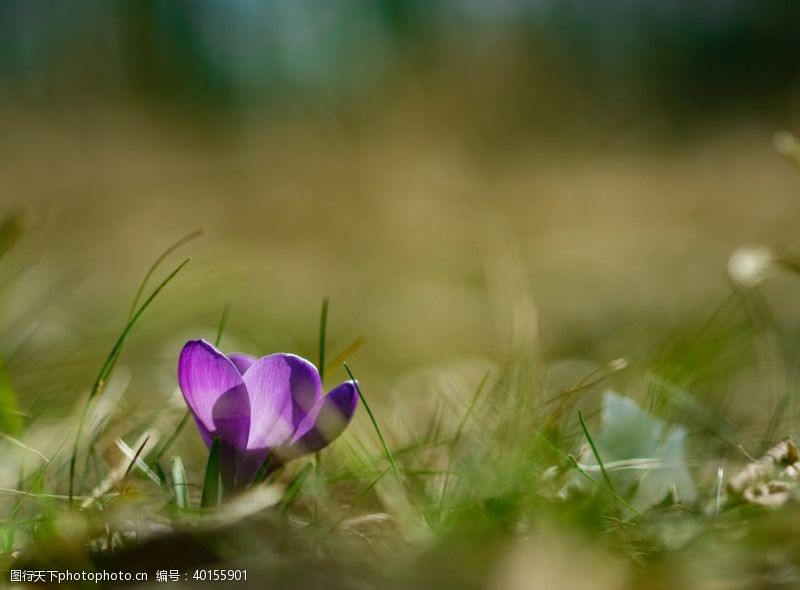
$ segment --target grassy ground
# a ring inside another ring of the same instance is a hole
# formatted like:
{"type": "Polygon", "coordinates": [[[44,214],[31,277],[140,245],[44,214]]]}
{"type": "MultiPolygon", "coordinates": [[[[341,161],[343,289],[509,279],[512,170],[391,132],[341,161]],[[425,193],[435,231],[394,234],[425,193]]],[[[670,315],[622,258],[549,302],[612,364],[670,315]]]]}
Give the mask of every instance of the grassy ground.
{"type": "MultiPolygon", "coordinates": [[[[158,569],[245,568],[253,588],[263,581],[280,588],[774,588],[800,585],[796,528],[800,520],[786,455],[761,480],[780,480],[790,490],[767,490],[772,507],[729,485],[737,472],[797,428],[797,286],[793,270],[785,268],[756,288],[737,287],[726,278],[727,256],[744,242],[794,251],[800,175],[771,149],[771,129],[728,130],[665,145],[647,145],[633,133],[567,150],[532,142],[502,152],[468,135],[421,133],[392,120],[351,135],[322,123],[300,127],[251,126],[225,135],[209,130],[198,137],[177,125],[149,125],[130,113],[75,120],[51,114],[9,119],[0,146],[6,218],[0,232],[2,453],[0,491],[3,568],[150,571],[158,569]],[[231,310],[219,346],[259,354],[287,350],[317,361],[319,312],[323,297],[329,297],[326,385],[346,379],[341,363],[346,358],[375,414],[377,430],[362,407],[348,432],[325,452],[290,464],[267,484],[214,510],[199,508],[207,454],[192,424],[176,432],[186,410],[176,386],[176,356],[188,338],[215,339],[226,302],[231,310]],[[158,294],[131,330],[118,357],[111,349],[126,325],[136,291],[149,266],[172,242],[200,227],[207,229],[168,255],[149,280],[139,304],[189,255],[193,258],[158,294]],[[68,500],[70,464],[79,417],[91,401],[76,456],[74,508],[68,500]]],[[[186,587],[220,586],[191,580],[186,587]]]]}

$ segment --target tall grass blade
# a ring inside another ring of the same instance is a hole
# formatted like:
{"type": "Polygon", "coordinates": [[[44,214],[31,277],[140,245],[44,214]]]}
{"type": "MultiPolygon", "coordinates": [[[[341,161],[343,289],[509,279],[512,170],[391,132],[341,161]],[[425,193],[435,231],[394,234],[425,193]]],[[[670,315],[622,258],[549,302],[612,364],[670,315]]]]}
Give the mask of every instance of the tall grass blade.
{"type": "Polygon", "coordinates": [[[75,470],[80,441],[89,407],[94,398],[99,394],[118,357],[127,338],[133,327],[153,301],[184,267],[191,259],[187,258],[160,283],[127,322],[102,367],[94,383],[87,400],[83,407],[79,420],[69,468],[69,497],[73,496],[74,492],[75,470]]]}
{"type": "Polygon", "coordinates": [[[605,468],[605,466],[601,458],[598,450],[589,432],[580,409],[578,411],[578,416],[581,428],[590,446],[595,459],[600,469],[603,478],[607,486],[616,493],[612,482],[605,468]]]}
{"type": "Polygon", "coordinates": [[[445,478],[442,487],[440,498],[440,504],[444,503],[445,498],[449,483],[450,469],[451,471],[455,450],[458,446],[466,424],[474,409],[487,382],[491,372],[487,370],[483,377],[479,383],[467,409],[465,413],[462,417],[459,423],[451,445],[452,452],[449,454],[445,478]]]}
{"type": "Polygon", "coordinates": [[[159,462],[181,433],[191,416],[190,412],[187,410],[170,436],[156,454],[153,460],[155,463],[159,462]]]}
{"type": "Polygon", "coordinates": [[[219,437],[215,437],[212,444],[209,454],[204,481],[201,499],[201,508],[210,508],[219,506],[221,499],[220,463],[221,445],[221,441],[219,437]]]}
{"type": "Polygon", "coordinates": [[[180,239],[167,248],[154,262],[148,270],[141,283],[133,300],[129,314],[129,319],[133,316],[136,311],[139,302],[143,294],[147,284],[154,273],[161,264],[169,255],[188,242],[204,234],[205,230],[201,228],[194,231],[180,239]]]}
{"type": "Polygon", "coordinates": [[[400,475],[394,458],[386,443],[379,426],[372,411],[361,390],[360,386],[354,376],[347,363],[344,363],[344,367],[350,378],[354,383],[359,397],[366,410],[371,421],[376,431],[378,437],[388,460],[397,479],[400,480],[400,475]]]}
{"type": "Polygon", "coordinates": [[[216,347],[219,347],[225,328],[226,328],[230,312],[230,305],[228,301],[226,301],[223,307],[222,315],[221,315],[214,343],[216,347]]]}
{"type": "Polygon", "coordinates": [[[389,472],[390,468],[388,467],[381,472],[355,497],[351,503],[348,513],[354,509],[369,492],[369,491],[373,489],[382,478],[389,472]]]}
{"type": "Polygon", "coordinates": [[[265,481],[270,472],[271,463],[272,459],[272,454],[268,453],[255,475],[253,481],[253,485],[259,484],[265,481]]]}
{"type": "Polygon", "coordinates": [[[319,331],[319,358],[318,367],[321,377],[323,379],[325,367],[327,323],[329,304],[329,298],[323,298],[321,309],[319,331]]]}

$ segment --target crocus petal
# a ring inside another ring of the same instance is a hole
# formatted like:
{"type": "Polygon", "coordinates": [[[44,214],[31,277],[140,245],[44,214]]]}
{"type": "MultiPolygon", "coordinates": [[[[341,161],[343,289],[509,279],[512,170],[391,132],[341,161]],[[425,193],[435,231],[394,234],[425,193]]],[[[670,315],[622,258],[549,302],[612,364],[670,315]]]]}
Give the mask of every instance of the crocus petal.
{"type": "Polygon", "coordinates": [[[237,369],[242,375],[257,361],[256,357],[247,354],[241,353],[232,353],[228,355],[228,357],[237,369]]]}
{"type": "Polygon", "coordinates": [[[227,446],[237,450],[245,450],[248,439],[250,427],[250,402],[242,377],[232,362],[214,347],[204,340],[194,340],[187,343],[182,350],[179,361],[178,378],[180,387],[197,424],[204,442],[209,446],[214,436],[219,436],[227,446]]]}
{"type": "Polygon", "coordinates": [[[356,385],[353,381],[348,381],[336,387],[322,399],[316,408],[308,414],[305,420],[300,424],[290,445],[280,449],[279,453],[284,460],[308,453],[314,452],[326,446],[340,435],[351,421],[358,403],[358,395],[356,385]]]}
{"type": "Polygon", "coordinates": [[[250,397],[251,411],[251,426],[247,448],[253,450],[272,448],[287,441],[305,416],[315,405],[321,396],[321,384],[319,374],[314,365],[298,356],[280,353],[264,357],[255,362],[242,377],[246,385],[250,397]]]}

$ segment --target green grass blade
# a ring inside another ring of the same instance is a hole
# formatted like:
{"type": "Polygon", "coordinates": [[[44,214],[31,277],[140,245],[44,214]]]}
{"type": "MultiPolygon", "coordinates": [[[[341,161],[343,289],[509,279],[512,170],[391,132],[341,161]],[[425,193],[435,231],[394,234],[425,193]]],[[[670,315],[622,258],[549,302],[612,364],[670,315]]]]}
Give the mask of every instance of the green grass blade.
{"type": "Polygon", "coordinates": [[[166,249],[154,262],[148,270],[139,287],[133,300],[129,314],[129,320],[135,313],[139,302],[142,296],[147,284],[154,273],[164,260],[172,253],[186,243],[204,234],[205,230],[201,228],[185,236],[177,241],[166,249]]]}
{"type": "Polygon", "coordinates": [[[449,483],[450,471],[452,467],[454,453],[459,443],[467,422],[473,411],[487,382],[491,372],[487,370],[483,377],[479,383],[467,409],[459,423],[451,445],[451,452],[448,458],[447,468],[440,497],[440,504],[444,503],[449,483]]]}
{"type": "Polygon", "coordinates": [[[299,498],[304,484],[314,466],[314,464],[310,462],[305,464],[300,472],[293,478],[287,486],[284,496],[279,506],[280,509],[284,511],[289,510],[299,498]]]}
{"type": "Polygon", "coordinates": [[[351,503],[344,515],[341,518],[332,528],[334,531],[340,527],[363,499],[379,482],[392,468],[387,467],[375,477],[359,492],[351,503]]]}
{"type": "Polygon", "coordinates": [[[319,331],[319,357],[318,367],[321,378],[323,377],[325,368],[327,321],[328,317],[329,301],[327,297],[323,299],[321,309],[319,331]]]}
{"type": "Polygon", "coordinates": [[[219,346],[225,329],[226,328],[230,312],[230,305],[227,300],[224,305],[214,343],[217,348],[219,346]]]}
{"type": "Polygon", "coordinates": [[[112,351],[107,358],[94,384],[90,395],[90,399],[96,396],[113,368],[116,358],[132,328],[152,302],[160,293],[163,289],[183,268],[191,259],[187,258],[161,282],[135,313],[133,314],[115,343],[112,351]]]}
{"type": "Polygon", "coordinates": [[[183,416],[170,436],[156,454],[152,461],[157,462],[161,460],[165,454],[174,443],[182,431],[191,416],[190,412],[186,410],[183,416]]]}
{"type": "Polygon", "coordinates": [[[388,467],[381,472],[366,486],[359,493],[354,499],[351,504],[349,508],[348,513],[352,511],[361,501],[377,484],[389,471],[391,469],[388,467]]]}
{"type": "Polygon", "coordinates": [[[638,516],[643,516],[642,512],[637,509],[626,500],[620,496],[613,490],[597,480],[581,467],[575,458],[564,452],[553,444],[547,437],[537,430],[533,432],[553,451],[562,458],[567,460],[576,471],[599,488],[608,494],[621,504],[638,516]]]}
{"type": "Polygon", "coordinates": [[[391,466],[396,478],[400,480],[400,475],[394,458],[386,443],[379,426],[372,411],[361,390],[360,386],[354,376],[347,363],[343,363],[344,367],[350,378],[354,383],[359,397],[366,410],[371,421],[375,429],[381,444],[391,466]]]}
{"type": "Polygon", "coordinates": [[[8,378],[2,359],[0,359],[0,431],[13,436],[19,433],[23,425],[22,417],[15,393],[8,378]]]}
{"type": "Polygon", "coordinates": [[[272,456],[269,452],[259,468],[254,477],[252,485],[261,484],[267,477],[269,468],[272,456]]]}
{"type": "Polygon", "coordinates": [[[164,487],[168,485],[168,480],[165,473],[163,468],[160,462],[153,463],[151,468],[158,478],[161,486],[164,487]]]}
{"type": "Polygon", "coordinates": [[[187,484],[185,469],[182,460],[178,455],[172,458],[171,470],[173,491],[176,505],[181,510],[188,509],[189,505],[188,485],[187,484]]]}
{"type": "Polygon", "coordinates": [[[487,370],[483,377],[479,383],[467,409],[467,410],[460,421],[453,439],[452,447],[456,447],[459,442],[466,424],[475,408],[482,392],[490,376],[491,372],[487,370]]]}
{"type": "Polygon", "coordinates": [[[75,470],[80,440],[90,404],[100,392],[118,357],[127,338],[133,327],[160,292],[167,286],[191,259],[187,258],[161,282],[128,321],[111,350],[102,367],[94,383],[87,400],[82,409],[79,420],[69,468],[69,497],[73,496],[74,492],[75,470]]]}
{"type": "Polygon", "coordinates": [[[609,488],[616,493],[612,482],[606,470],[597,448],[590,434],[586,425],[582,414],[580,410],[578,410],[578,417],[583,432],[592,450],[594,457],[600,468],[601,473],[606,484],[609,488]]]}
{"type": "Polygon", "coordinates": [[[221,498],[220,462],[221,442],[219,437],[215,437],[209,453],[201,499],[201,508],[209,508],[216,507],[220,504],[221,498]]]}

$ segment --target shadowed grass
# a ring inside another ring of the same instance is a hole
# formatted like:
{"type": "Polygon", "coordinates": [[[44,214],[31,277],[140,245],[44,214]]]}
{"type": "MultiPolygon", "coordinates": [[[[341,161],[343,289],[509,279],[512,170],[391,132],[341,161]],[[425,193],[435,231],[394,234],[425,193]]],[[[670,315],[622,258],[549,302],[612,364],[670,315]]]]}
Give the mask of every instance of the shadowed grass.
{"type": "Polygon", "coordinates": [[[222,490],[220,474],[221,461],[220,457],[221,453],[221,441],[219,437],[214,437],[211,448],[209,452],[206,468],[200,504],[201,508],[209,508],[216,507],[220,504],[222,497],[222,490]]]}

